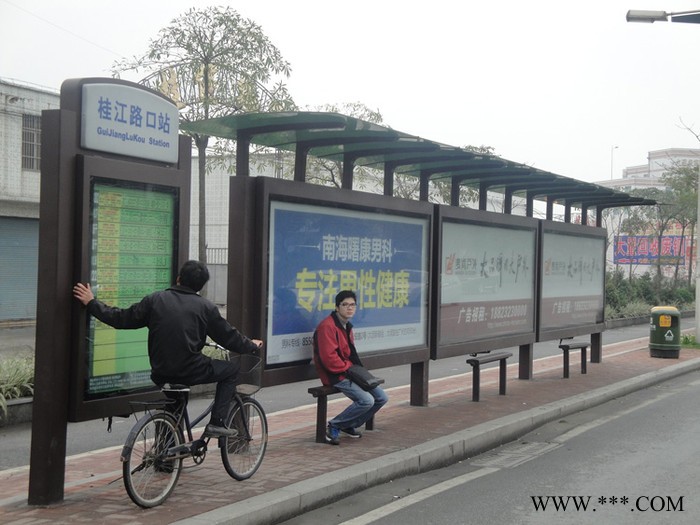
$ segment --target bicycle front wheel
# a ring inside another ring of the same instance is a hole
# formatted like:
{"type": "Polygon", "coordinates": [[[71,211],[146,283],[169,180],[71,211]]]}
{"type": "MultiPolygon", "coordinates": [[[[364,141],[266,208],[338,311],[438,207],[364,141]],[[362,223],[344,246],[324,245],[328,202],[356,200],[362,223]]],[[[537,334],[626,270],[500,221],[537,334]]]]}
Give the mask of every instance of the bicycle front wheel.
{"type": "Polygon", "coordinates": [[[246,397],[241,404],[235,403],[227,421],[228,427],[238,429],[238,435],[232,438],[224,437],[220,439],[222,462],[228,474],[235,479],[240,481],[250,478],[257,470],[261,464],[266,450],[268,439],[268,429],[266,416],[262,406],[254,399],[246,397]]]}
{"type": "Polygon", "coordinates": [[[181,471],[183,459],[182,454],[175,450],[183,444],[183,436],[175,421],[170,415],[163,413],[156,413],[142,417],[134,427],[127,438],[122,454],[123,468],[123,478],[126,491],[134,503],[145,508],[154,507],[164,502],[174,490],[181,471]]]}

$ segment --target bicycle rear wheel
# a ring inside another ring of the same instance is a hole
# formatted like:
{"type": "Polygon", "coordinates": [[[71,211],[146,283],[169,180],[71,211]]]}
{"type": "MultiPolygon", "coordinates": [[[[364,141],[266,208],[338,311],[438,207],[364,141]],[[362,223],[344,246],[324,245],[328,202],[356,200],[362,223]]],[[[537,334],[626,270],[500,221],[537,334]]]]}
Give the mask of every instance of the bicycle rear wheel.
{"type": "Polygon", "coordinates": [[[183,441],[182,433],[175,421],[170,415],[160,412],[142,417],[131,431],[125,443],[121,458],[123,462],[123,478],[126,491],[133,502],[142,507],[149,508],[159,505],[165,501],[175,488],[181,471],[183,458],[181,453],[173,453],[173,448],[182,445],[183,441]]]}
{"type": "Polygon", "coordinates": [[[221,455],[223,464],[228,474],[235,479],[240,481],[250,478],[257,470],[261,464],[266,450],[268,439],[268,429],[266,416],[262,407],[255,399],[245,398],[241,405],[235,403],[227,422],[229,428],[234,428],[238,430],[238,436],[231,438],[220,438],[221,455]],[[248,434],[247,436],[244,423],[244,417],[247,424],[248,434]]]}

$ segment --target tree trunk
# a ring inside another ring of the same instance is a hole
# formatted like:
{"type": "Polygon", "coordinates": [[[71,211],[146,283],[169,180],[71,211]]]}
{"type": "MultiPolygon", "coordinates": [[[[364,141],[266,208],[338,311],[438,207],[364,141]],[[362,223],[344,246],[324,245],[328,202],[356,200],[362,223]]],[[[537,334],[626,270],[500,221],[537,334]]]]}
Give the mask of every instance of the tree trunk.
{"type": "Polygon", "coordinates": [[[197,136],[195,141],[198,152],[198,178],[199,182],[198,195],[198,260],[206,264],[207,262],[206,245],[207,247],[206,238],[206,150],[208,142],[208,137],[197,136]]]}
{"type": "MultiPolygon", "coordinates": [[[[678,278],[680,263],[681,257],[680,259],[680,254],[676,254],[676,259],[674,271],[673,286],[674,289],[678,287],[678,278]]],[[[685,238],[685,233],[686,225],[684,222],[681,226],[681,240],[685,238]]]]}
{"type": "MultiPolygon", "coordinates": [[[[208,142],[208,137],[199,137],[195,140],[198,151],[198,175],[199,180],[198,203],[198,260],[207,265],[207,254],[206,249],[207,245],[206,238],[206,150],[208,142]]],[[[201,297],[207,297],[207,285],[205,285],[200,292],[201,297]]]]}
{"type": "MultiPolygon", "coordinates": [[[[690,259],[688,267],[688,287],[692,286],[693,280],[692,282],[693,270],[693,264],[696,260],[695,253],[695,224],[691,224],[690,245],[690,259]]],[[[688,252],[686,249],[686,257],[688,257],[688,252]]]]}
{"type": "Polygon", "coordinates": [[[662,277],[662,248],[663,232],[663,228],[659,234],[657,238],[658,247],[657,264],[657,279],[660,281],[662,277]]]}

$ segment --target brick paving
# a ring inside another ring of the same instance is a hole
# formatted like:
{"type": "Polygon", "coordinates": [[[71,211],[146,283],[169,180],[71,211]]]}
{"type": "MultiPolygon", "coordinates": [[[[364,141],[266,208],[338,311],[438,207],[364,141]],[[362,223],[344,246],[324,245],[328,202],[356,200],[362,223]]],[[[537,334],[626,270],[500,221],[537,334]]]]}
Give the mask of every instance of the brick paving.
{"type": "MultiPolygon", "coordinates": [[[[498,396],[498,368],[482,370],[481,402],[471,402],[471,373],[465,363],[465,373],[431,381],[428,407],[410,407],[408,386],[387,387],[391,401],[377,416],[374,431],[365,433],[362,439],[343,438],[339,447],[314,443],[315,404],[268,415],[270,434],[268,450],[260,470],[249,480],[238,482],[226,475],[216,448],[211,448],[204,463],[196,467],[189,461],[170,500],[155,509],[142,510],[131,502],[123,487],[118,447],[67,458],[64,502],[46,507],[27,506],[28,467],[0,471],[0,523],[30,525],[43,523],[166,524],[218,509],[340,469],[382,457],[486,422],[558,401],[683,363],[700,369],[700,351],[683,349],[679,359],[650,358],[645,338],[604,346],[603,363],[588,365],[588,374],[581,375],[577,352],[572,354],[570,379],[562,379],[562,356],[554,356],[536,360],[533,380],[517,380],[518,364],[508,365],[507,395],[498,396]]],[[[329,403],[329,416],[339,412],[348,402],[341,396],[335,396],[329,403]]]]}

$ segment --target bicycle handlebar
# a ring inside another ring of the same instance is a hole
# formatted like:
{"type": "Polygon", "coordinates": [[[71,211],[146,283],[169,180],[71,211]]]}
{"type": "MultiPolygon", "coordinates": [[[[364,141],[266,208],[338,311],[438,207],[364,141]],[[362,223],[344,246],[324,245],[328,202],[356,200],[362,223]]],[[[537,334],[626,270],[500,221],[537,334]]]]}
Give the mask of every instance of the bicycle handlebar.
{"type": "MultiPolygon", "coordinates": [[[[206,341],[204,344],[209,347],[215,348],[222,351],[226,352],[230,355],[232,352],[217,343],[213,341],[206,341]]],[[[262,349],[263,344],[256,346],[256,350],[251,353],[253,355],[260,357],[260,352],[262,349]]]]}

